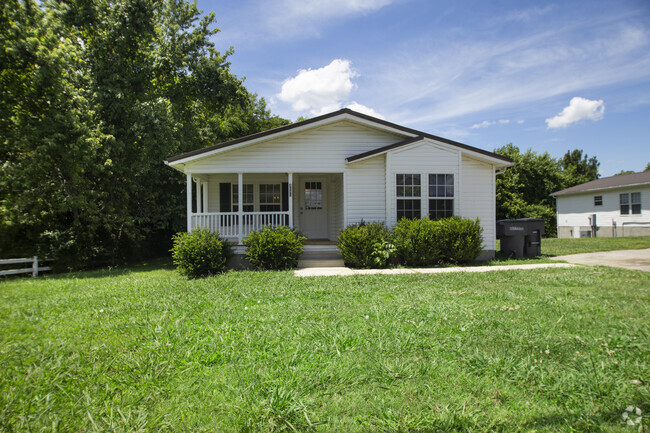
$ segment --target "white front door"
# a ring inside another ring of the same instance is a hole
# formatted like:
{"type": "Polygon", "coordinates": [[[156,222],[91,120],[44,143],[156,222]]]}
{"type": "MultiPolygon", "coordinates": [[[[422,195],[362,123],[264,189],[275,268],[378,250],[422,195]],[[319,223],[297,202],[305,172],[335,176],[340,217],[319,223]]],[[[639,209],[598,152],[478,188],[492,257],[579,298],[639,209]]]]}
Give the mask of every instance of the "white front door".
{"type": "Polygon", "coordinates": [[[307,238],[316,239],[326,239],[328,235],[327,206],[327,197],[326,178],[322,177],[303,177],[300,183],[300,229],[307,238]]]}

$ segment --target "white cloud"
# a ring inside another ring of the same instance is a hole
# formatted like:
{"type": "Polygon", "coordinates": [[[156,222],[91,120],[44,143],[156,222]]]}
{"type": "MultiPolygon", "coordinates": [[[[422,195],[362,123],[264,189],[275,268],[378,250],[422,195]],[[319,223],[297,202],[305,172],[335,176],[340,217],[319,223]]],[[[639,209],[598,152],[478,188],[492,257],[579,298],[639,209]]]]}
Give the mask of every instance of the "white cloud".
{"type": "Polygon", "coordinates": [[[337,110],[342,107],[343,103],[348,100],[351,92],[356,85],[351,80],[358,75],[352,68],[350,61],[345,59],[335,59],[328,65],[318,69],[300,69],[297,75],[284,81],[280,93],[276,95],[279,100],[289,103],[294,111],[304,112],[308,111],[313,115],[318,115],[337,110]]]}
{"type": "Polygon", "coordinates": [[[475,124],[470,127],[470,129],[477,129],[484,128],[497,124],[502,125],[509,124],[511,120],[507,119],[502,119],[497,122],[493,121],[489,121],[485,120],[479,123],[475,124]]]}
{"type": "Polygon", "coordinates": [[[492,122],[485,120],[480,123],[475,124],[470,127],[470,129],[476,129],[485,128],[490,126],[494,124],[496,122],[492,122]]]}
{"type": "Polygon", "coordinates": [[[385,117],[378,113],[373,109],[366,106],[358,103],[354,101],[353,101],[345,107],[361,113],[381,119],[385,119],[385,117]]]}
{"type": "Polygon", "coordinates": [[[342,18],[370,13],[389,5],[394,0],[283,0],[270,5],[266,5],[264,9],[267,13],[265,17],[267,28],[277,36],[284,37],[309,34],[313,36],[319,34],[319,29],[331,21],[342,18]]]}
{"type": "Polygon", "coordinates": [[[605,106],[603,100],[590,100],[580,97],[573,97],[568,106],[563,109],[561,113],[551,118],[546,119],[547,126],[549,129],[560,128],[564,128],[573,123],[588,119],[595,121],[602,119],[604,115],[605,106]]]}

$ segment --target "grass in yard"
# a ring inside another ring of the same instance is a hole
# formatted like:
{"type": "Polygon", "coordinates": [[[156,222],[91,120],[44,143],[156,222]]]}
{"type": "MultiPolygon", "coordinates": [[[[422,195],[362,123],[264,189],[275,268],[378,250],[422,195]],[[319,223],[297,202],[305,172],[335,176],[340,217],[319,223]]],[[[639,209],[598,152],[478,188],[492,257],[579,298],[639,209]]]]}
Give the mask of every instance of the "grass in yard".
{"type": "Polygon", "coordinates": [[[550,238],[542,239],[541,249],[543,255],[551,256],[555,256],[593,252],[650,248],[650,236],[644,237],[590,238],[564,239],[550,238]]]}
{"type": "Polygon", "coordinates": [[[0,282],[0,431],[199,431],[212,432],[273,431],[410,432],[495,431],[510,432],[637,431],[625,425],[621,416],[627,406],[639,406],[646,416],[650,411],[650,277],[649,273],[601,268],[495,272],[487,274],[373,275],[347,277],[295,278],[292,272],[232,272],[212,278],[188,281],[168,269],[137,268],[34,279],[13,279],[0,282]]]}

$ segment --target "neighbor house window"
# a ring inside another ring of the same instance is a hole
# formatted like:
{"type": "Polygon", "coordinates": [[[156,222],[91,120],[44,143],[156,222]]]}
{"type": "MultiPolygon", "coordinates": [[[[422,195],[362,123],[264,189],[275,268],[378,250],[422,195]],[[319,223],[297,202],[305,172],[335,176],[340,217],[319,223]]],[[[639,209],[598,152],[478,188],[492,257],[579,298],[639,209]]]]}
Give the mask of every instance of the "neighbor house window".
{"type": "Polygon", "coordinates": [[[434,219],[446,218],[453,216],[454,198],[454,174],[429,174],[429,218],[434,219]]]}
{"type": "MultiPolygon", "coordinates": [[[[243,184],[243,212],[254,212],[254,195],[253,184],[243,184]]],[[[238,212],[238,184],[232,184],[232,212],[238,212]]]]}
{"type": "Polygon", "coordinates": [[[397,214],[397,219],[398,221],[403,218],[413,219],[421,217],[421,178],[420,174],[397,174],[396,177],[397,214]]]}
{"type": "Polygon", "coordinates": [[[631,198],[632,214],[641,214],[641,193],[639,192],[634,192],[636,193],[631,193],[631,198]]]}
{"type": "Polygon", "coordinates": [[[625,215],[629,214],[629,207],[630,209],[629,202],[629,198],[630,198],[628,193],[623,193],[625,194],[620,194],[619,198],[620,206],[620,213],[621,215],[625,215]]]}
{"type": "Polygon", "coordinates": [[[281,184],[259,184],[259,195],[260,211],[281,211],[281,184]]]}
{"type": "Polygon", "coordinates": [[[594,206],[602,206],[603,202],[602,200],[602,196],[598,195],[599,196],[594,196],[594,206]]]}

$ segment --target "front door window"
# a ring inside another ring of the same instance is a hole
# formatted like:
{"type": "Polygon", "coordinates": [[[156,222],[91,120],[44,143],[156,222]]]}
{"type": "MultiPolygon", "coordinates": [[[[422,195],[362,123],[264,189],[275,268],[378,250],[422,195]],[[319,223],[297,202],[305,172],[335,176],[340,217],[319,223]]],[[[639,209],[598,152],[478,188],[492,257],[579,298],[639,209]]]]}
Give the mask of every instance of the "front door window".
{"type": "Polygon", "coordinates": [[[322,182],[305,182],[305,209],[322,209],[323,205],[322,202],[322,182]]]}

